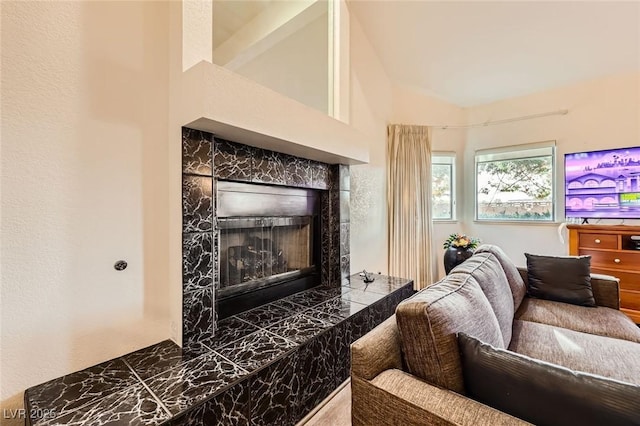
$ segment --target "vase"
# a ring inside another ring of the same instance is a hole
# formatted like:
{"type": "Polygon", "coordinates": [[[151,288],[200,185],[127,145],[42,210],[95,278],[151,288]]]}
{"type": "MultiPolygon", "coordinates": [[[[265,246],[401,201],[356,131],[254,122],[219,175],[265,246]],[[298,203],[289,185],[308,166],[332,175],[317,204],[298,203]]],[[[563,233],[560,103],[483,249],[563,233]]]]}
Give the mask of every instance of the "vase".
{"type": "Polygon", "coordinates": [[[445,250],[444,257],[444,264],[446,275],[456,266],[460,264],[473,255],[474,250],[467,248],[450,247],[445,250]]]}

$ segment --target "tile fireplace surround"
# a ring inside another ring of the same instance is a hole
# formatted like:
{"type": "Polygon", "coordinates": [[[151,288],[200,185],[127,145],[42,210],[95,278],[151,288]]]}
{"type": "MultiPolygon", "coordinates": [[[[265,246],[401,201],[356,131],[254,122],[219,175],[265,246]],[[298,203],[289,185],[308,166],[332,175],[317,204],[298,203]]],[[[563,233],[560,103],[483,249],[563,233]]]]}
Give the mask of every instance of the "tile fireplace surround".
{"type": "Polygon", "coordinates": [[[218,234],[216,227],[216,188],[218,180],[246,183],[275,185],[316,190],[320,191],[321,239],[320,268],[320,283],[325,286],[338,287],[348,280],[350,267],[349,240],[349,167],[345,165],[332,165],[250,146],[217,138],[210,133],[183,127],[182,142],[183,158],[183,340],[187,343],[197,342],[214,334],[216,315],[216,291],[219,287],[220,279],[216,265],[219,259],[218,234]]]}

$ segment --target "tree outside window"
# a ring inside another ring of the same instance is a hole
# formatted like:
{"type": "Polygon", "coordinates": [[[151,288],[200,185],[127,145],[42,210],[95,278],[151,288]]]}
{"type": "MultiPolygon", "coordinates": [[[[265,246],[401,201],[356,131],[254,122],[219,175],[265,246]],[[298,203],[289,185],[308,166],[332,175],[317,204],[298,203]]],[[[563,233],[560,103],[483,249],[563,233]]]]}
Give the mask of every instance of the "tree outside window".
{"type": "Polygon", "coordinates": [[[554,221],[553,186],[553,146],[543,149],[539,147],[528,149],[518,147],[512,151],[502,151],[497,154],[476,153],[476,185],[477,191],[476,216],[477,220],[554,221]]]}

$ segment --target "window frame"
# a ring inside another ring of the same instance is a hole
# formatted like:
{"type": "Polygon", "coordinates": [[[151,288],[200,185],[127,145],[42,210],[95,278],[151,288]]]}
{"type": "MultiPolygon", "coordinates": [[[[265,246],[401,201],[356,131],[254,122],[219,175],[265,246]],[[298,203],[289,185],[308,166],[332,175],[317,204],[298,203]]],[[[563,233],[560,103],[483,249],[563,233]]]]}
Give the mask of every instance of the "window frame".
{"type": "Polygon", "coordinates": [[[485,223],[499,223],[540,224],[553,224],[557,222],[557,206],[556,163],[557,159],[556,150],[556,140],[550,140],[541,142],[513,145],[495,148],[476,150],[474,157],[474,221],[485,223]],[[479,164],[494,161],[517,160],[532,158],[538,158],[544,156],[551,156],[551,214],[549,219],[540,220],[540,219],[531,220],[500,218],[479,218],[478,191],[478,170],[479,164]]]}
{"type": "Polygon", "coordinates": [[[431,153],[431,191],[433,191],[433,165],[446,165],[450,166],[450,208],[451,214],[449,218],[435,218],[434,216],[433,203],[431,208],[432,222],[453,222],[457,221],[456,184],[456,165],[457,157],[455,152],[441,151],[437,151],[431,153]]]}

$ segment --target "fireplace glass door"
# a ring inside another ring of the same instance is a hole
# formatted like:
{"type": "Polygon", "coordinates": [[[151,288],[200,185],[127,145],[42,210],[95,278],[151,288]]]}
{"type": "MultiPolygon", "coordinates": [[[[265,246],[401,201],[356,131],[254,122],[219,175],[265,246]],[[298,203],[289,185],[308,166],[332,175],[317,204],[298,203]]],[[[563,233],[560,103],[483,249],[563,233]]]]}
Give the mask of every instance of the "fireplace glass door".
{"type": "Polygon", "coordinates": [[[295,216],[293,217],[256,217],[222,218],[218,219],[219,235],[219,295],[223,297],[239,294],[312,273],[315,269],[313,262],[313,216],[295,216]]]}

